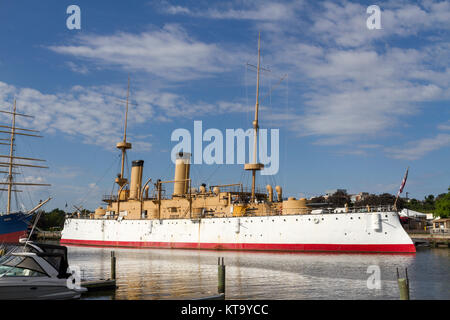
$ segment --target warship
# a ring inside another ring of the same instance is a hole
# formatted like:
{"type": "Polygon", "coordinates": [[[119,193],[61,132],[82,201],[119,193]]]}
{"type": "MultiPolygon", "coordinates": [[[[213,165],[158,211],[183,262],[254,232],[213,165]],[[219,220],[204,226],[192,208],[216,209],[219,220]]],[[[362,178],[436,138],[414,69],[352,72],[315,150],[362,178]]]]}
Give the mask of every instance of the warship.
{"type": "Polygon", "coordinates": [[[123,140],[115,145],[121,152],[121,171],[115,180],[118,192],[103,196],[106,208],[100,207],[88,215],[77,212],[66,218],[60,242],[64,244],[127,247],[203,249],[225,250],[304,251],[416,253],[414,244],[401,225],[397,210],[390,206],[351,208],[346,206],[344,210],[317,210],[304,198],[283,198],[282,186],[267,185],[264,190],[256,189],[256,175],[265,166],[257,161],[259,120],[260,37],[259,36],[257,70],[255,116],[253,123],[254,140],[253,159],[243,166],[252,176],[252,188],[247,188],[241,183],[208,186],[204,183],[195,187],[190,177],[191,155],[185,151],[177,154],[175,166],[174,179],[170,181],[143,179],[144,160],[132,161],[130,181],[124,176],[125,153],[133,147],[126,137],[128,111],[129,81],[127,94],[123,140]],[[173,185],[173,194],[166,196],[167,185],[173,185]]]}

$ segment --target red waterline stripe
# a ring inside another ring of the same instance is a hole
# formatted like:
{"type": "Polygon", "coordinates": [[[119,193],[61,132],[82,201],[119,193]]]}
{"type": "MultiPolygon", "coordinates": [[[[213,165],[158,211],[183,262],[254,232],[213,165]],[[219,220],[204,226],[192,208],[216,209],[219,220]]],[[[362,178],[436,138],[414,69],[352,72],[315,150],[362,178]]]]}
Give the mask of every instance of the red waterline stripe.
{"type": "Polygon", "coordinates": [[[89,240],[67,239],[61,239],[60,244],[74,244],[100,246],[127,247],[156,248],[169,248],[192,249],[234,250],[250,250],[273,251],[316,251],[339,252],[388,252],[413,253],[417,252],[413,244],[273,244],[241,243],[206,243],[172,242],[139,242],[117,241],[101,241],[89,240]]]}
{"type": "Polygon", "coordinates": [[[26,231],[18,231],[20,232],[16,232],[4,234],[0,234],[0,242],[3,243],[18,243],[20,238],[24,237],[26,235],[26,231]]]}

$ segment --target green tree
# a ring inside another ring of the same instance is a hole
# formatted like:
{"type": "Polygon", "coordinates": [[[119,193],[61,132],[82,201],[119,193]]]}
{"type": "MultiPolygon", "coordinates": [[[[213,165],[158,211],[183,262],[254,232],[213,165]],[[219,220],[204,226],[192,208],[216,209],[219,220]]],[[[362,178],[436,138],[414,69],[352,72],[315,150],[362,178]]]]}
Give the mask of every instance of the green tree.
{"type": "Polygon", "coordinates": [[[442,218],[446,218],[450,217],[450,188],[449,186],[447,194],[441,195],[438,196],[435,203],[435,209],[434,216],[439,216],[442,218]]]}
{"type": "MultiPolygon", "coordinates": [[[[371,194],[366,197],[362,200],[356,202],[355,205],[357,207],[364,207],[368,205],[371,206],[384,206],[393,205],[395,201],[396,196],[393,195],[388,193],[384,193],[379,195],[371,194]]],[[[400,198],[399,198],[396,205],[399,210],[403,209],[405,205],[404,199],[400,198]]]]}
{"type": "Polygon", "coordinates": [[[57,228],[62,229],[63,225],[64,225],[65,217],[66,215],[64,211],[59,209],[60,208],[55,208],[57,209],[54,209],[50,212],[40,211],[42,212],[39,220],[37,224],[37,227],[43,230],[49,230],[52,228],[57,228]]]}
{"type": "Polygon", "coordinates": [[[341,191],[337,191],[327,199],[328,203],[335,207],[342,207],[346,204],[348,204],[351,202],[350,197],[346,192],[341,191]]]}

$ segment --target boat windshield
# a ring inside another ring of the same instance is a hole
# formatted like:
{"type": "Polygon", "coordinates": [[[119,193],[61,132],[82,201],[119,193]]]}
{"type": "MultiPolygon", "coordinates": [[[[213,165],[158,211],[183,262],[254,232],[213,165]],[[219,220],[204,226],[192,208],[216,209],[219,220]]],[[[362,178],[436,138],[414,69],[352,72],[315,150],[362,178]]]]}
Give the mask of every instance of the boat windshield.
{"type": "Polygon", "coordinates": [[[30,257],[16,256],[11,256],[1,262],[0,267],[0,277],[36,277],[47,276],[45,272],[39,265],[35,260],[30,257]]]}

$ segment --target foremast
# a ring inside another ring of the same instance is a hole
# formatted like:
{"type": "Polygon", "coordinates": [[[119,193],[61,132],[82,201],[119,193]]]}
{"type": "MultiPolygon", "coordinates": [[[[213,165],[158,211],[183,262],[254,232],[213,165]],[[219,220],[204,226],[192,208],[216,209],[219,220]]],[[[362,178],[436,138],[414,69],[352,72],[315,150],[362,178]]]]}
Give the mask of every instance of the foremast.
{"type": "MultiPolygon", "coordinates": [[[[121,171],[115,181],[119,186],[121,188],[123,188],[128,182],[128,181],[124,176],[124,166],[126,154],[126,150],[133,148],[131,143],[127,142],[127,119],[128,111],[129,97],[130,83],[130,79],[128,76],[128,86],[127,91],[126,106],[125,117],[124,130],[123,141],[117,143],[116,147],[120,150],[121,150],[121,171]]],[[[120,193],[119,196],[120,198],[120,193]]]]}

